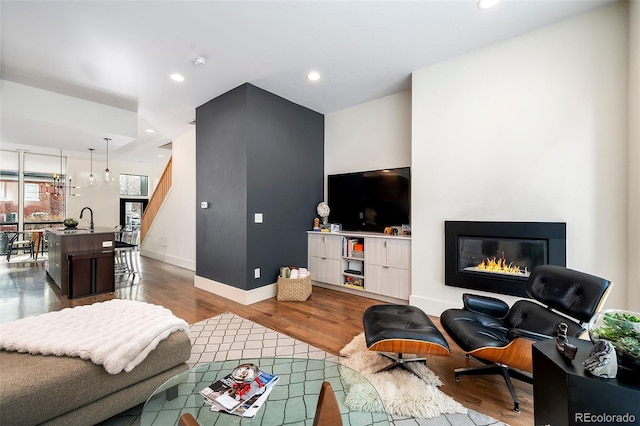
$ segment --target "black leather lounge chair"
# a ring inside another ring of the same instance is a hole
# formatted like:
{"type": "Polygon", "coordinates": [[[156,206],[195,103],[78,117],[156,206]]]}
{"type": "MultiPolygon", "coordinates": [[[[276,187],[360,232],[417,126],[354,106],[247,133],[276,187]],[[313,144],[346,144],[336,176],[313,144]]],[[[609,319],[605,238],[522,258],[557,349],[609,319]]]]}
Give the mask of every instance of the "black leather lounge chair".
{"type": "Polygon", "coordinates": [[[503,301],[495,298],[468,294],[463,295],[464,309],[448,309],[441,316],[441,324],[452,339],[470,356],[482,361],[486,366],[455,369],[455,381],[462,375],[502,374],[514,402],[514,411],[519,412],[519,401],[510,377],[532,383],[532,343],[557,336],[557,325],[563,322],[568,325],[567,336],[578,337],[586,331],[584,326],[596,312],[600,310],[612,285],[609,281],[584,273],[558,266],[544,265],[533,270],[526,284],[527,294],[540,303],[529,300],[518,300],[511,308],[503,301]]]}

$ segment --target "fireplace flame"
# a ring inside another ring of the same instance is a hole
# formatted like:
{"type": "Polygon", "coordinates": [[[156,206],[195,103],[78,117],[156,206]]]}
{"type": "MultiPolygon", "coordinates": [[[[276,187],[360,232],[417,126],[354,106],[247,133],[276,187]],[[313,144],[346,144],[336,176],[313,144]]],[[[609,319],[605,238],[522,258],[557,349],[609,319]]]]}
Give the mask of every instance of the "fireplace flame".
{"type": "MultiPolygon", "coordinates": [[[[507,260],[503,258],[498,259],[494,256],[493,258],[484,260],[476,267],[480,270],[493,272],[497,272],[513,274],[521,274],[522,272],[520,266],[514,265],[513,262],[507,264],[507,260]]],[[[525,266],[525,273],[527,269],[525,266]]]]}
{"type": "Polygon", "coordinates": [[[530,273],[527,267],[522,268],[512,262],[508,262],[503,253],[501,258],[494,257],[485,259],[479,264],[474,267],[465,268],[465,270],[479,271],[483,272],[504,274],[529,277],[530,273]]]}

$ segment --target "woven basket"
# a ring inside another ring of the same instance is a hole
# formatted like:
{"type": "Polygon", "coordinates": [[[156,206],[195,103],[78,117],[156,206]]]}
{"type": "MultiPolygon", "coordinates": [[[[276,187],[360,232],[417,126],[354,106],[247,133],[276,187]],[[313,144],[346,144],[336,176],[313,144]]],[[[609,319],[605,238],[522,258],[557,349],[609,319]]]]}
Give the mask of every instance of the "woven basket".
{"type": "Polygon", "coordinates": [[[305,277],[300,279],[293,279],[278,277],[277,286],[277,301],[306,301],[312,292],[311,276],[310,274],[305,277]]]}

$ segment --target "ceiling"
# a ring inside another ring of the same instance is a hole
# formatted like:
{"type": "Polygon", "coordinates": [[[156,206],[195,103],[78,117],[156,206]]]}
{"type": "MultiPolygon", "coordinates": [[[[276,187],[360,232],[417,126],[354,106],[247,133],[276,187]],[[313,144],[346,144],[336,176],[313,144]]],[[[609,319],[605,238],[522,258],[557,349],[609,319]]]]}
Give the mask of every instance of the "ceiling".
{"type": "Polygon", "coordinates": [[[110,158],[149,162],[158,161],[157,155],[168,153],[162,146],[191,129],[196,107],[246,82],[316,111],[326,114],[410,88],[410,76],[413,71],[608,4],[613,0],[505,0],[493,9],[479,10],[475,0],[407,1],[0,1],[1,32],[2,114],[0,137],[4,149],[21,148],[56,153],[62,148],[69,155],[88,156],[88,148],[96,148],[96,159],[105,154],[104,137],[110,137],[110,158]],[[321,73],[321,79],[311,83],[305,75],[313,69],[321,73]],[[182,83],[173,82],[168,75],[177,72],[186,77],[182,83]],[[207,58],[206,65],[199,67],[192,62],[197,55],[207,58]]]}

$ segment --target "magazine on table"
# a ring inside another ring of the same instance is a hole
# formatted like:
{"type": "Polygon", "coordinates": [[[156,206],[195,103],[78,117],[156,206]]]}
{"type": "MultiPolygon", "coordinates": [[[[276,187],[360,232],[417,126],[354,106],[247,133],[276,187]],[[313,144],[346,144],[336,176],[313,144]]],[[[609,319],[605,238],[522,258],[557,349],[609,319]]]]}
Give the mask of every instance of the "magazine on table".
{"type": "Polygon", "coordinates": [[[200,393],[205,399],[205,403],[211,406],[211,411],[231,413],[239,416],[248,417],[253,417],[264,402],[279,377],[269,373],[259,370],[257,377],[249,383],[239,383],[229,374],[200,391],[200,393]]]}
{"type": "MultiPolygon", "coordinates": [[[[268,386],[266,386],[263,392],[255,395],[247,400],[230,413],[239,416],[247,418],[253,418],[267,399],[273,388],[273,385],[279,380],[277,379],[268,386]]],[[[214,412],[228,412],[220,407],[220,406],[214,403],[215,404],[211,404],[210,410],[214,412]]]]}

